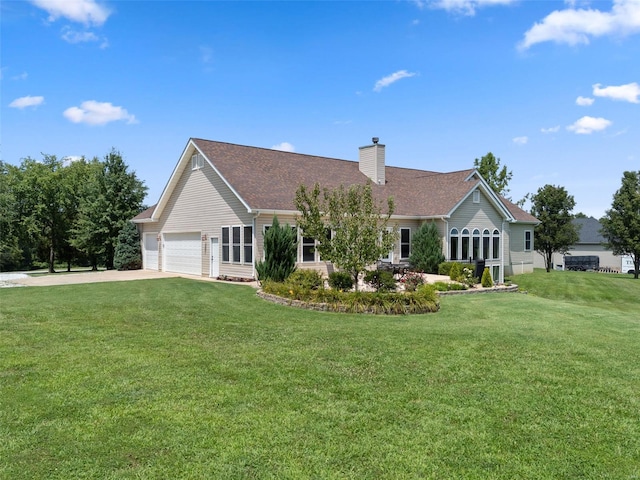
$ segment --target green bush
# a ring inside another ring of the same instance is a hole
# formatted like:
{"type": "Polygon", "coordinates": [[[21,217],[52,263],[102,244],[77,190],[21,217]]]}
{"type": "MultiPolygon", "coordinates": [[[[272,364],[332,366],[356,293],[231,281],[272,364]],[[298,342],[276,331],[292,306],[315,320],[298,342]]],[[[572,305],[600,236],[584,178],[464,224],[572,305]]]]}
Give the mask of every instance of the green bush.
{"type": "Polygon", "coordinates": [[[336,271],[329,274],[328,283],[331,288],[340,291],[350,291],[353,287],[353,278],[349,273],[341,271],[336,271]]]}
{"type": "Polygon", "coordinates": [[[291,300],[295,300],[307,303],[311,306],[321,304],[329,310],[350,313],[403,314],[437,312],[440,306],[438,297],[432,285],[421,285],[416,292],[406,293],[357,292],[343,292],[336,290],[321,289],[304,291],[288,283],[265,281],[262,287],[264,292],[291,300]]]}
{"type": "Polygon", "coordinates": [[[439,291],[450,291],[467,290],[468,288],[467,286],[459,283],[451,283],[439,281],[433,284],[434,288],[439,291]]]}
{"type": "Polygon", "coordinates": [[[449,276],[451,280],[455,281],[459,281],[462,275],[462,265],[458,262],[452,262],[451,266],[449,270],[449,276]]]}
{"type": "Polygon", "coordinates": [[[304,291],[315,290],[323,286],[323,278],[319,271],[312,269],[301,269],[295,271],[286,279],[285,284],[297,287],[304,291]]]}
{"type": "Polygon", "coordinates": [[[438,270],[438,266],[445,258],[442,252],[442,243],[439,231],[434,222],[428,223],[424,222],[413,236],[411,243],[411,253],[409,259],[409,263],[414,270],[429,273],[436,273],[438,270]]]}
{"type": "Polygon", "coordinates": [[[258,278],[261,282],[268,280],[282,282],[294,272],[296,268],[297,248],[297,232],[287,224],[283,226],[280,225],[276,216],[274,216],[271,226],[265,232],[264,237],[265,261],[257,261],[255,265],[258,278]]]}
{"type": "Polygon", "coordinates": [[[422,273],[414,272],[409,272],[400,279],[400,283],[404,285],[405,291],[410,292],[416,291],[417,288],[425,283],[424,277],[423,277],[422,273]]]}
{"type": "Polygon", "coordinates": [[[488,267],[485,267],[482,275],[481,282],[482,287],[486,288],[490,288],[493,287],[493,282],[490,271],[488,267]]]}
{"type": "Polygon", "coordinates": [[[462,268],[462,272],[458,280],[460,282],[470,287],[478,283],[479,279],[474,276],[474,270],[472,266],[466,266],[462,268]]]}
{"type": "Polygon", "coordinates": [[[391,292],[397,290],[396,281],[391,272],[384,270],[371,270],[366,272],[364,278],[364,282],[369,284],[372,287],[378,292],[391,292]]]}

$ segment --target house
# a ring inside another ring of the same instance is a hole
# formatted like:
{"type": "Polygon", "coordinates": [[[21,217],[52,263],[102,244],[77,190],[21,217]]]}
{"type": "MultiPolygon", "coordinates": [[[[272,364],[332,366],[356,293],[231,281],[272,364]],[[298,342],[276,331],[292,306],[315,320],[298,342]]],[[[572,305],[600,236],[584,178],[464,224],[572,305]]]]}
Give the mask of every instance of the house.
{"type": "MultiPolygon", "coordinates": [[[[371,181],[374,197],[381,201],[392,195],[396,208],[392,220],[399,228],[400,235],[396,246],[384,261],[400,263],[410,256],[412,236],[423,222],[435,222],[440,231],[445,259],[466,262],[483,259],[496,282],[504,282],[504,276],[532,271],[534,259],[533,232],[537,219],[492,191],[475,169],[445,173],[387,166],[384,146],[375,137],[372,144],[359,149],[358,162],[192,138],[188,142],[157,203],[133,219],[142,235],[143,268],[214,277],[256,278],[254,260],[263,258],[263,234],[277,214],[280,223],[295,226],[296,212],[294,202],[295,192],[302,183],[311,187],[317,182],[323,187],[333,188],[371,181]]],[[[300,237],[297,265],[301,268],[314,268],[326,273],[329,266],[317,255],[312,238],[300,237]]]]}
{"type": "MultiPolygon", "coordinates": [[[[599,268],[603,270],[620,271],[622,260],[620,256],[615,255],[605,247],[604,243],[606,240],[600,232],[602,227],[601,223],[593,217],[573,218],[572,223],[577,226],[578,230],[579,240],[575,245],[571,246],[570,251],[565,255],[578,256],[595,256],[599,257],[599,268]]],[[[555,269],[565,269],[564,255],[555,252],[552,257],[552,263],[555,269]]],[[[534,258],[534,268],[545,268],[543,255],[537,254],[534,258]]]]}

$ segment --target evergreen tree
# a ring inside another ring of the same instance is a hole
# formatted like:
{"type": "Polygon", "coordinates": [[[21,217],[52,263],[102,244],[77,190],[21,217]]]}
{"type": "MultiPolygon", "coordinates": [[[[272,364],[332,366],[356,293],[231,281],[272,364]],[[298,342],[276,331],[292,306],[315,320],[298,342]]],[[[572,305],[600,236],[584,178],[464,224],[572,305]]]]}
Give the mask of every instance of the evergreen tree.
{"type": "Polygon", "coordinates": [[[264,234],[264,239],[265,261],[256,261],[256,271],[261,282],[268,280],[282,282],[294,272],[296,268],[297,246],[297,235],[296,230],[287,224],[280,226],[277,216],[273,216],[272,224],[264,234]]]}
{"type": "Polygon", "coordinates": [[[142,268],[142,254],[141,250],[140,237],[135,224],[127,222],[124,227],[119,233],[114,255],[114,267],[118,270],[134,270],[142,268]]]}
{"type": "Polygon", "coordinates": [[[437,273],[439,264],[446,260],[442,251],[442,241],[437,226],[433,221],[429,223],[423,223],[413,236],[411,243],[411,253],[409,258],[409,262],[413,269],[427,273],[437,273]]]}

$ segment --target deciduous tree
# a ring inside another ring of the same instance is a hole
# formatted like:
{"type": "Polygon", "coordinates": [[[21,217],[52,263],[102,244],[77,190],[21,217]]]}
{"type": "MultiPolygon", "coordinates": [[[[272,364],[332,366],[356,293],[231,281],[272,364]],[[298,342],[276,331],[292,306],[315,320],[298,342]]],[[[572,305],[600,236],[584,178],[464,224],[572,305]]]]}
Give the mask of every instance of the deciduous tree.
{"type": "Polygon", "coordinates": [[[553,253],[558,252],[562,254],[566,253],[579,239],[577,228],[572,222],[573,216],[571,212],[575,205],[575,200],[562,186],[544,185],[531,198],[531,214],[538,218],[541,223],[535,227],[534,234],[535,249],[544,257],[545,267],[547,272],[551,271],[553,253]]]}
{"type": "Polygon", "coordinates": [[[388,228],[389,220],[394,211],[394,203],[391,197],[387,199],[385,212],[383,206],[374,200],[371,183],[351,185],[347,188],[341,186],[333,190],[323,189],[316,183],[311,190],[302,184],[296,192],[295,205],[302,215],[297,218],[297,223],[305,236],[314,238],[317,243],[317,249],[322,259],[331,262],[337,267],[351,274],[357,289],[358,276],[367,267],[388,254],[393,247],[398,237],[397,227],[388,228]]]}
{"type": "Polygon", "coordinates": [[[489,185],[496,194],[506,197],[509,191],[508,185],[512,178],[512,172],[508,170],[506,166],[500,167],[500,159],[495,157],[490,151],[480,159],[475,158],[474,166],[483,178],[489,185]]]}
{"type": "Polygon", "coordinates": [[[606,245],[617,255],[631,255],[634,265],[634,278],[638,280],[640,271],[640,171],[624,171],[621,188],[614,194],[612,205],[601,220],[603,236],[607,239],[606,245]]]}

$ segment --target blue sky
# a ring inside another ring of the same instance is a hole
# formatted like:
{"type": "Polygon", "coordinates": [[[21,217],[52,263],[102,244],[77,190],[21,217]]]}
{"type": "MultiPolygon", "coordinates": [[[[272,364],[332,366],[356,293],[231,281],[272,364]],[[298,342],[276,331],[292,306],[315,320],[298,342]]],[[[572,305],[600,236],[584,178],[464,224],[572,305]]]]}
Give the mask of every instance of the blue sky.
{"type": "Polygon", "coordinates": [[[513,172],[510,195],[515,201],[547,184],[564,186],[577,202],[575,210],[600,218],[609,206],[625,170],[640,170],[640,0],[589,1],[465,0],[271,2],[42,0],[1,1],[1,160],[17,165],[23,157],[42,158],[42,153],[66,157],[103,157],[115,147],[149,189],[146,204],[156,203],[189,138],[193,137],[354,160],[359,149],[377,135],[386,146],[387,165],[449,172],[473,167],[473,161],[491,151],[513,172]]]}

